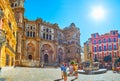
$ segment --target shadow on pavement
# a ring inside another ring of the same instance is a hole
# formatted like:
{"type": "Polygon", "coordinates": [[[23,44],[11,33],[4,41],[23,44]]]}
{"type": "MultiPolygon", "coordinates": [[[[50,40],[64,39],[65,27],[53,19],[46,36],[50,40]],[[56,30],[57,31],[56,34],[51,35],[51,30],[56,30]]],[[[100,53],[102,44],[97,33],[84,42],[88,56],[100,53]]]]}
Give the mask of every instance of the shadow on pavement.
{"type": "Polygon", "coordinates": [[[78,78],[75,78],[70,81],[73,81],[77,79],[78,78]]]}
{"type": "Polygon", "coordinates": [[[53,81],[59,81],[63,79],[57,79],[53,81]]]}
{"type": "Polygon", "coordinates": [[[7,79],[3,78],[0,78],[0,81],[5,81],[7,79]]]}

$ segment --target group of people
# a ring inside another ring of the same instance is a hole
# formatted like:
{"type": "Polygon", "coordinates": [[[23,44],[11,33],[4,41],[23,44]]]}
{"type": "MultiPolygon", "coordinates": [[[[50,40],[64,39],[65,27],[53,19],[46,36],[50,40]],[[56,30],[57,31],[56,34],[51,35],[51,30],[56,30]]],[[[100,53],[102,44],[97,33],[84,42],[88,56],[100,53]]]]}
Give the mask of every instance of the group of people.
{"type": "Polygon", "coordinates": [[[64,81],[67,81],[67,76],[75,76],[75,79],[79,78],[78,77],[78,64],[76,62],[75,64],[71,63],[68,67],[66,63],[62,63],[61,66],[61,76],[63,80],[64,78],[64,81]],[[66,69],[69,68],[69,70],[66,69]]]}

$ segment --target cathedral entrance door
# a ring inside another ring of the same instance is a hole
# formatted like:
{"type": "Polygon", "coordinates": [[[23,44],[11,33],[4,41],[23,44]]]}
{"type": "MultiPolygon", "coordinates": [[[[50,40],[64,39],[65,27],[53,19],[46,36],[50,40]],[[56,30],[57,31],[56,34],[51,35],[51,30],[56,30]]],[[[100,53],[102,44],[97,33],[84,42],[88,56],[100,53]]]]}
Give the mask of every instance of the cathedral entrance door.
{"type": "Polygon", "coordinates": [[[46,53],[44,56],[44,63],[48,63],[48,55],[46,53]]]}

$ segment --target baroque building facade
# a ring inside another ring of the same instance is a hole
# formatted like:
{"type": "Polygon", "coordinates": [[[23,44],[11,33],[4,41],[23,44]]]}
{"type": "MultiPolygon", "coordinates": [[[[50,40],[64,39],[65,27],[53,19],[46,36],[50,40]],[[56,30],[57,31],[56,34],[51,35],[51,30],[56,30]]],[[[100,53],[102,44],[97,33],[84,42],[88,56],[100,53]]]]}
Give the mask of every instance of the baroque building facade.
{"type": "Polygon", "coordinates": [[[14,66],[15,64],[16,47],[17,42],[16,40],[17,24],[14,17],[14,14],[8,0],[0,0],[0,67],[10,66],[14,66]]]}
{"type": "Polygon", "coordinates": [[[37,18],[36,20],[28,20],[28,19],[24,17],[24,8],[23,3],[24,5],[24,0],[9,0],[15,16],[18,28],[17,37],[17,45],[16,58],[16,62],[15,64],[19,66],[39,66],[44,63],[46,65],[52,65],[56,63],[60,63],[64,61],[65,62],[70,62],[71,60],[75,60],[78,62],[80,62],[80,31],[78,27],[76,27],[74,23],[71,23],[71,25],[63,29],[63,30],[59,28],[58,24],[51,24],[48,22],[43,21],[41,18],[37,18]]]}
{"type": "MultiPolygon", "coordinates": [[[[120,56],[119,49],[119,40],[118,31],[117,30],[113,30],[108,33],[102,34],[104,35],[100,35],[97,33],[91,34],[91,38],[90,39],[88,43],[88,40],[85,44],[84,42],[85,49],[84,49],[86,53],[85,56],[90,55],[87,53],[91,52],[92,53],[92,57],[93,61],[105,62],[104,61],[106,56],[110,56],[111,58],[111,62],[114,63],[116,59],[117,60],[120,56]],[[89,51],[89,48],[93,48],[91,49],[89,51]]],[[[87,59],[86,60],[87,62],[87,59]]]]}
{"type": "Polygon", "coordinates": [[[120,54],[120,32],[118,35],[118,47],[119,49],[118,48],[120,54]]]}

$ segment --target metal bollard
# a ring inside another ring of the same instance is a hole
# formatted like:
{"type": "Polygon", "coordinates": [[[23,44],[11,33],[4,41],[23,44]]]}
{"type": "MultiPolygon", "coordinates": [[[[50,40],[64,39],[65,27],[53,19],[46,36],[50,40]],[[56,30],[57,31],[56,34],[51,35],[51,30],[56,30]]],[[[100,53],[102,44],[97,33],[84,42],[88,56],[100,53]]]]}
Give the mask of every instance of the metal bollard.
{"type": "Polygon", "coordinates": [[[0,71],[1,73],[1,69],[2,69],[0,66],[0,71]]]}

